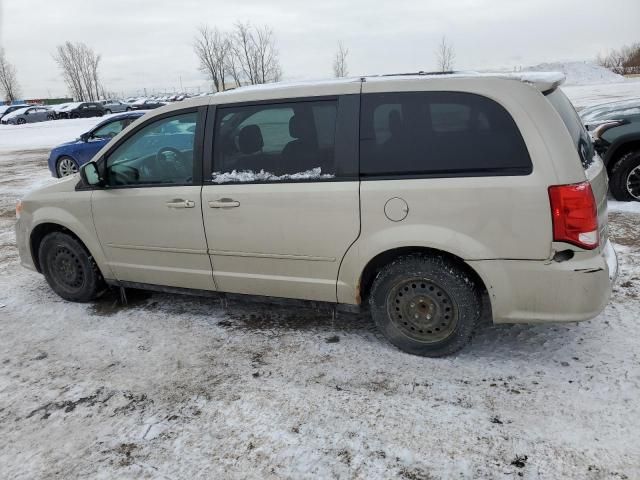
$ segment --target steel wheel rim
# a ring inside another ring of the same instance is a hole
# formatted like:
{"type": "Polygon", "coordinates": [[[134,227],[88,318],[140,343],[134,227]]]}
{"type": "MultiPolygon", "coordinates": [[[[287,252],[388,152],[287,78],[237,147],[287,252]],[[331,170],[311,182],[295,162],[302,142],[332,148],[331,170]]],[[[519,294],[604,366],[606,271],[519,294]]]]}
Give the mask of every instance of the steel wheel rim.
{"type": "Polygon", "coordinates": [[[55,251],[51,260],[51,273],[56,283],[60,284],[68,288],[75,289],[81,288],[84,282],[84,272],[79,258],[73,251],[65,246],[58,246],[55,251]]]}
{"type": "Polygon", "coordinates": [[[626,184],[627,190],[631,196],[637,200],[640,200],[640,164],[630,171],[629,175],[628,173],[626,184]]]}
{"type": "Polygon", "coordinates": [[[453,334],[458,323],[459,315],[457,306],[446,291],[433,281],[425,278],[415,277],[398,283],[391,289],[387,298],[388,313],[391,320],[398,330],[413,340],[424,343],[436,343],[444,340],[453,334]]]}
{"type": "Polygon", "coordinates": [[[78,172],[78,168],[75,162],[68,158],[64,158],[59,161],[58,172],[61,177],[68,176],[74,174],[78,172]]]}

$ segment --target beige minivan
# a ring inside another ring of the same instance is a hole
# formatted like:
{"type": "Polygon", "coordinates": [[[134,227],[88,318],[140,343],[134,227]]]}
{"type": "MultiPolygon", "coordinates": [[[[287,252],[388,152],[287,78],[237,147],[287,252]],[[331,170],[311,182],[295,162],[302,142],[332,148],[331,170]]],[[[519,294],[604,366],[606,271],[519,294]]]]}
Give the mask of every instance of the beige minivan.
{"type": "Polygon", "coordinates": [[[388,75],[307,83],[245,87],[160,108],[137,120],[111,141],[78,174],[28,194],[17,206],[17,239],[23,266],[43,273],[51,288],[66,300],[87,302],[111,286],[182,292],[221,292],[320,301],[368,308],[379,329],[397,347],[414,354],[436,356],[450,354],[467,344],[485,307],[495,323],[578,321],[596,317],[606,306],[618,268],[607,230],[607,175],[573,107],[559,87],[564,77],[557,74],[469,74],[388,75]]]}

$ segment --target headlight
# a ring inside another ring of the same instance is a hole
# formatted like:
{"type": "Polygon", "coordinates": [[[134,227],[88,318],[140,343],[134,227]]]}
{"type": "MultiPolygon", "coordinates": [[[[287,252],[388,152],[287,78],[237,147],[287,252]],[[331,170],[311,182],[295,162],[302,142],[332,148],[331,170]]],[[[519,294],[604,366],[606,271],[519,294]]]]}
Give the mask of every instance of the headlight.
{"type": "Polygon", "coordinates": [[[605,122],[599,125],[594,129],[592,134],[594,139],[599,140],[604,133],[608,130],[628,123],[626,120],[613,120],[605,122]]]}

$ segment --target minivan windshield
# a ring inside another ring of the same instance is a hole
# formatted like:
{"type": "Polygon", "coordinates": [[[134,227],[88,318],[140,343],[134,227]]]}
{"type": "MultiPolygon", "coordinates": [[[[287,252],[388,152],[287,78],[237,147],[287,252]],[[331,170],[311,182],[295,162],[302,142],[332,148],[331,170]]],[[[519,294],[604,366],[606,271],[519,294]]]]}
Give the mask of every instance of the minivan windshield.
{"type": "Polygon", "coordinates": [[[594,160],[594,150],[592,141],[573,105],[564,93],[560,89],[556,89],[545,96],[547,98],[558,113],[562,119],[573,140],[576,149],[580,157],[584,169],[588,168],[594,160]]]}

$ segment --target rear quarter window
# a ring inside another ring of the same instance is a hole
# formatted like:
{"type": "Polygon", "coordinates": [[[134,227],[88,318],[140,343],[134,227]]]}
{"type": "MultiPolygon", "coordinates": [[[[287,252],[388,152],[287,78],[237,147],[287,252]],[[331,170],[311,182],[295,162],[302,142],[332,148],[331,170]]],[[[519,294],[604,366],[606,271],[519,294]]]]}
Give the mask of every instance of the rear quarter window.
{"type": "Polygon", "coordinates": [[[515,122],[509,113],[495,101],[479,95],[459,92],[401,92],[397,93],[367,94],[362,96],[360,149],[360,168],[362,177],[415,176],[433,176],[438,177],[457,176],[526,175],[532,172],[532,163],[523,138],[515,122]]]}
{"type": "Polygon", "coordinates": [[[594,162],[594,154],[593,143],[572,103],[560,89],[557,89],[546,95],[546,97],[561,118],[567,129],[572,139],[584,169],[586,169],[594,162]]]}

